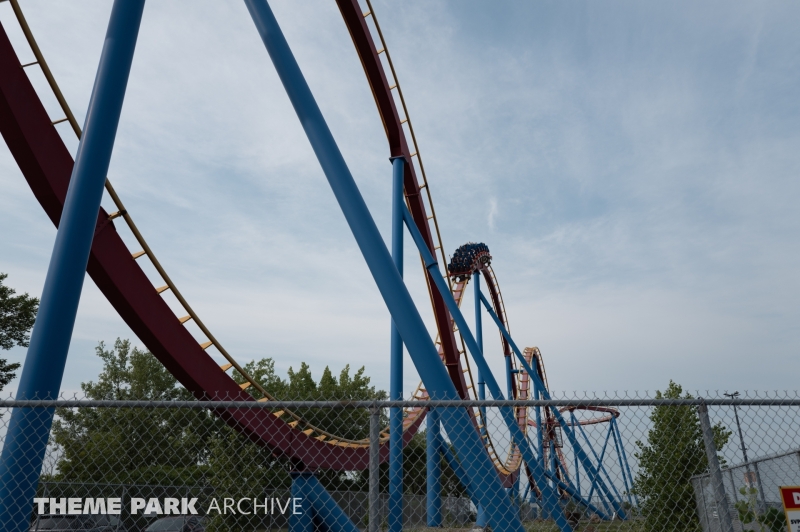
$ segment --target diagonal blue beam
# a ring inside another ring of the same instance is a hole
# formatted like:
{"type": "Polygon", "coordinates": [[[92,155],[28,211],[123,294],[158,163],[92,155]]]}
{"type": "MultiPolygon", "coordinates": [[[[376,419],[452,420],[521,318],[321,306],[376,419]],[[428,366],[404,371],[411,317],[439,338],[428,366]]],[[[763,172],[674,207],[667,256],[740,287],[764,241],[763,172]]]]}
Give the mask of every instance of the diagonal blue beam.
{"type": "MultiPolygon", "coordinates": [[[[613,417],[611,421],[614,426],[615,434],[615,438],[617,438],[619,442],[618,452],[622,451],[621,452],[621,460],[624,462],[625,470],[627,470],[628,477],[630,480],[630,488],[632,492],[634,480],[632,476],[631,471],[629,466],[623,441],[622,440],[616,420],[617,419],[613,417]]],[[[636,506],[639,506],[638,496],[633,492],[634,501],[636,506]]],[[[629,500],[630,498],[630,492],[629,494],[629,500]]]]}
{"type": "MultiPolygon", "coordinates": [[[[341,153],[281,30],[267,0],[246,0],[244,1],[330,186],[412,360],[425,386],[435,398],[459,400],[456,389],[440,359],[424,323],[403,281],[341,153]]],[[[523,532],[522,523],[512,507],[489,457],[466,409],[443,409],[440,419],[459,455],[466,458],[464,467],[467,478],[461,480],[469,484],[476,500],[490,511],[489,520],[494,530],[523,532]]]]}
{"type": "Polygon", "coordinates": [[[598,508],[590,502],[590,499],[583,498],[572,484],[566,484],[556,476],[545,470],[545,475],[560,489],[568,494],[577,502],[583,505],[604,520],[609,520],[610,516],[605,511],[598,508]]]}
{"type": "Polygon", "coordinates": [[[609,422],[611,423],[611,430],[618,461],[623,478],[624,487],[628,502],[633,507],[633,502],[631,498],[630,488],[628,482],[627,476],[622,459],[622,456],[620,452],[620,448],[616,433],[613,423],[609,422]]]}
{"type": "MultiPolygon", "coordinates": [[[[597,461],[600,472],[602,472],[611,486],[619,501],[622,501],[622,498],[604,464],[605,455],[608,448],[608,444],[611,436],[613,435],[613,431],[611,425],[607,433],[606,438],[599,457],[597,461]]],[[[592,451],[596,457],[596,454],[593,447],[591,447],[592,451]]]]}
{"type": "MultiPolygon", "coordinates": [[[[599,458],[595,451],[586,433],[582,426],[578,424],[578,428],[584,439],[591,450],[600,468],[602,465],[611,432],[607,431],[606,437],[599,458]]],[[[592,484],[588,497],[590,500],[597,487],[596,477],[590,476],[592,484]]],[[[601,494],[601,500],[603,500],[605,506],[608,508],[608,506],[601,494]]],[[[598,470],[596,474],[599,475],[600,471],[598,470]]]]}
{"type": "MultiPolygon", "coordinates": [[[[581,486],[580,475],[579,460],[577,454],[573,453],[575,461],[575,471],[577,490],[580,495],[581,492],[581,486]]],[[[577,424],[577,420],[575,416],[573,411],[571,411],[570,414],[571,421],[573,425],[577,424]]]]}
{"type": "MultiPolygon", "coordinates": [[[[114,0],[81,140],[79,144],[37,315],[19,384],[17,399],[54,399],[59,393],[101,203],[102,196],[123,104],[144,6],[144,0],[114,0]]],[[[0,463],[0,532],[20,532],[28,528],[35,493],[54,415],[54,410],[15,409],[11,416],[0,463]]]]}
{"type": "MultiPolygon", "coordinates": [[[[389,532],[402,532],[403,524],[403,408],[394,407],[390,409],[389,505],[388,528],[389,532]]],[[[404,165],[405,157],[393,157],[392,162],[392,258],[401,277],[403,276],[403,240],[404,232],[402,207],[406,204],[403,192],[404,165]]],[[[403,400],[403,345],[401,336],[392,319],[390,337],[390,400],[403,400]]]]}
{"type": "MultiPolygon", "coordinates": [[[[596,470],[592,464],[590,459],[580,445],[574,433],[566,422],[557,408],[551,406],[551,410],[566,434],[586,471],[591,475],[597,476],[598,482],[601,489],[611,502],[616,512],[622,519],[626,519],[626,513],[618,501],[612,497],[610,491],[603,480],[596,474],[596,470]]],[[[543,395],[545,399],[550,400],[549,392],[545,389],[538,374],[533,371],[530,366],[522,355],[519,349],[502,323],[497,316],[483,293],[480,296],[485,307],[508,342],[520,362],[531,377],[541,385],[543,395]]]]}
{"type": "MultiPolygon", "coordinates": [[[[432,278],[472,355],[478,369],[482,374],[492,396],[496,399],[504,399],[502,392],[463,316],[445,280],[442,276],[437,263],[427,246],[407,207],[404,211],[404,219],[413,239],[419,250],[426,268],[430,273],[432,278]]],[[[525,461],[531,465],[534,478],[543,495],[543,502],[562,531],[572,530],[561,511],[556,493],[545,479],[545,472],[530,447],[524,433],[517,424],[513,409],[509,407],[500,408],[501,414],[511,434],[513,440],[521,451],[525,461]]]]}
{"type": "MultiPolygon", "coordinates": [[[[324,524],[323,530],[327,530],[331,532],[359,532],[359,529],[340,507],[318,480],[315,475],[309,475],[305,478],[306,482],[304,495],[309,498],[313,509],[313,515],[324,524]]],[[[316,528],[312,524],[311,528],[312,532],[316,528]]]]}

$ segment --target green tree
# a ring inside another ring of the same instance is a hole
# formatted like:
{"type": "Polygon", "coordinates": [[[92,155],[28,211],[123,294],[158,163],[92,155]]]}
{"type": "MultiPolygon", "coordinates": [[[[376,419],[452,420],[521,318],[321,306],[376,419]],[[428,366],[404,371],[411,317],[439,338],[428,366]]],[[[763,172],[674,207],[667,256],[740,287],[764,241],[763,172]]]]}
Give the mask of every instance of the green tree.
{"type": "MultiPolygon", "coordinates": [[[[646,444],[638,440],[635,455],[639,462],[639,469],[634,482],[634,491],[640,497],[645,529],[655,531],[701,531],[701,525],[697,514],[694,493],[690,478],[706,472],[708,465],[697,409],[692,406],[665,406],[655,406],[650,416],[652,424],[646,444]]],[[[681,386],[671,381],[665,392],[656,392],[656,399],[669,399],[692,398],[689,393],[684,394],[681,386]]],[[[720,452],[732,434],[721,423],[712,427],[716,447],[720,452]]]]}
{"type": "MultiPolygon", "coordinates": [[[[221,430],[222,422],[206,410],[174,409],[80,408],[76,409],[59,409],[53,428],[54,441],[63,451],[58,467],[57,479],[66,481],[177,484],[195,484],[201,481],[210,450],[211,439],[221,430]]],[[[160,363],[151,353],[132,347],[129,341],[117,339],[112,349],[107,349],[101,341],[95,351],[104,363],[98,380],[80,384],[87,398],[101,400],[189,400],[194,399],[160,363]]]]}
{"type": "MultiPolygon", "coordinates": [[[[214,437],[212,441],[207,480],[214,488],[213,496],[220,502],[226,498],[237,500],[254,497],[259,498],[279,497],[285,499],[289,496],[291,484],[289,460],[276,458],[267,448],[254,444],[232,429],[226,427],[222,432],[214,437]]],[[[259,516],[234,513],[216,513],[212,511],[207,528],[209,532],[248,530],[258,529],[261,520],[259,516]]],[[[244,511],[254,511],[249,505],[244,511]]]]}
{"type": "Polygon", "coordinates": [[[737,500],[734,505],[737,510],[739,520],[744,524],[752,524],[751,529],[760,532],[780,532],[786,529],[786,523],[784,514],[775,508],[767,508],[765,512],[759,514],[758,505],[758,490],[753,487],[740,487],[739,492],[744,498],[744,500],[737,500]]]}
{"type": "MultiPolygon", "coordinates": [[[[39,300],[26,294],[15,296],[15,290],[3,284],[8,275],[0,272],[0,349],[8,350],[15,346],[28,347],[29,333],[34,323],[38,308],[39,300]]],[[[6,359],[0,358],[0,391],[16,376],[16,370],[21,366],[17,363],[8,363],[6,359]]]]}
{"type": "MultiPolygon", "coordinates": [[[[54,441],[62,450],[55,479],[69,481],[165,484],[192,484],[210,482],[227,493],[231,490],[221,479],[232,474],[230,460],[238,460],[253,472],[268,471],[274,476],[276,467],[288,472],[286,464],[279,465],[269,453],[247,441],[213,414],[205,410],[165,409],[79,408],[59,410],[53,429],[54,441]],[[245,447],[259,459],[252,463],[238,459],[245,447]]],[[[102,361],[103,368],[97,380],[82,383],[81,388],[87,398],[101,400],[190,400],[194,399],[151,353],[133,347],[128,340],[118,339],[110,350],[100,341],[95,352],[102,361]]],[[[265,358],[245,365],[247,372],[278,399],[365,399],[383,399],[387,394],[372,386],[362,367],[353,376],[348,365],[335,378],[327,366],[319,382],[314,381],[308,364],[301,363],[298,370],[289,369],[287,380],[277,376],[273,359],[265,358]]],[[[369,414],[362,409],[322,409],[306,408],[295,412],[303,421],[344,438],[359,439],[367,437],[369,430],[369,414]]],[[[367,481],[360,472],[346,473],[320,471],[320,480],[330,489],[357,489],[367,481]]],[[[254,386],[247,389],[256,399],[262,396],[254,386]]],[[[233,377],[241,383],[243,379],[235,373],[233,377]]]]}
{"type": "MultiPolygon", "coordinates": [[[[427,491],[427,453],[426,432],[423,430],[414,435],[404,449],[403,478],[404,492],[408,494],[424,495],[427,491]]],[[[449,465],[446,459],[441,457],[441,495],[448,497],[456,497],[467,496],[463,485],[449,465]]],[[[388,464],[384,464],[385,473],[382,474],[381,486],[384,491],[388,491],[388,464]]],[[[452,454],[457,455],[449,442],[452,454]]]]}
{"type": "MultiPolygon", "coordinates": [[[[276,375],[274,359],[265,358],[258,361],[252,361],[244,366],[245,371],[255,380],[260,383],[273,398],[284,400],[332,401],[349,400],[382,400],[387,398],[387,393],[372,386],[363,366],[352,375],[350,365],[346,365],[340,372],[338,378],[334,376],[329,367],[325,367],[319,382],[315,381],[308,364],[301,362],[299,369],[288,368],[286,381],[276,375]]],[[[293,410],[306,424],[329,432],[341,438],[358,440],[369,436],[369,412],[364,409],[347,408],[343,409],[304,408],[293,410]]],[[[263,396],[254,386],[247,390],[257,400],[263,396]]],[[[238,373],[234,373],[234,379],[241,384],[245,381],[238,373]]],[[[382,423],[389,423],[383,416],[382,423]]]]}
{"type": "MultiPolygon", "coordinates": [[[[206,479],[214,488],[214,493],[218,500],[225,498],[238,499],[263,493],[265,497],[287,497],[291,484],[289,472],[292,468],[290,461],[284,458],[277,458],[266,449],[253,444],[231,429],[227,429],[213,440],[206,479]]],[[[243,369],[266,390],[271,397],[281,400],[362,400],[385,399],[387,394],[371,385],[363,367],[351,375],[350,365],[346,365],[336,378],[328,366],[324,369],[319,381],[315,380],[308,364],[301,362],[298,369],[288,368],[286,380],[276,374],[274,360],[269,357],[245,364],[243,369]]],[[[295,427],[302,430],[305,426],[313,426],[336,435],[341,438],[356,439],[366,438],[369,433],[369,414],[366,410],[349,408],[339,409],[304,408],[292,410],[302,421],[303,426],[295,427]]],[[[315,474],[325,488],[332,491],[343,490],[354,491],[367,489],[368,475],[366,471],[339,471],[318,469],[315,474]]],[[[258,528],[256,517],[239,514],[218,514],[213,513],[208,528],[210,532],[258,528]]],[[[246,389],[256,400],[264,397],[258,389],[252,386],[246,389]]],[[[232,377],[241,385],[245,380],[235,371],[232,377]]],[[[382,422],[387,422],[384,415],[382,422]]]]}

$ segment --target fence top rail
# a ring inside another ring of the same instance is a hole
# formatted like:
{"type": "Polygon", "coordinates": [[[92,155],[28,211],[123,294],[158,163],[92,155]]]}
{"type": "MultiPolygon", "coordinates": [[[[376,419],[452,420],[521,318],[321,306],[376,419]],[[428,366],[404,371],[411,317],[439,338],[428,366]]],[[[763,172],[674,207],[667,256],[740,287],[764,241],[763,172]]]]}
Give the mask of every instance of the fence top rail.
{"type": "Polygon", "coordinates": [[[170,408],[193,409],[246,408],[288,408],[292,409],[307,408],[339,409],[348,408],[368,409],[373,408],[412,407],[426,408],[467,407],[591,407],[609,407],[630,406],[634,407],[663,406],[696,406],[704,404],[710,406],[800,406],[800,397],[789,397],[747,398],[714,398],[670,399],[636,398],[603,399],[597,398],[540,400],[398,400],[366,401],[362,400],[346,401],[234,401],[214,400],[178,401],[134,400],[100,400],[78,399],[35,400],[0,399],[0,408],[73,408],[77,407],[100,408],[170,408]]]}

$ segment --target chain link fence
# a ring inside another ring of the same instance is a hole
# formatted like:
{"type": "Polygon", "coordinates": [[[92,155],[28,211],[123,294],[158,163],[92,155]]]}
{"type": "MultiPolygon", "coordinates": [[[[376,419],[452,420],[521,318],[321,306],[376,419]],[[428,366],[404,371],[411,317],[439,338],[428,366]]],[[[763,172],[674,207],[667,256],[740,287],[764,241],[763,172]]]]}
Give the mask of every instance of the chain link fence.
{"type": "Polygon", "coordinates": [[[707,394],[701,399],[658,396],[565,397],[544,401],[244,401],[92,401],[74,397],[50,401],[0,401],[0,444],[5,445],[13,408],[26,417],[56,414],[48,435],[48,450],[40,469],[36,456],[16,465],[21,475],[41,473],[35,493],[20,494],[17,508],[1,508],[0,512],[29,512],[31,530],[102,530],[106,532],[261,531],[330,529],[409,530],[422,528],[524,530],[770,531],[788,530],[778,488],[800,485],[800,398],[796,395],[755,395],[733,399],[707,394]],[[388,420],[393,407],[404,416],[402,461],[390,459],[388,420]]]}

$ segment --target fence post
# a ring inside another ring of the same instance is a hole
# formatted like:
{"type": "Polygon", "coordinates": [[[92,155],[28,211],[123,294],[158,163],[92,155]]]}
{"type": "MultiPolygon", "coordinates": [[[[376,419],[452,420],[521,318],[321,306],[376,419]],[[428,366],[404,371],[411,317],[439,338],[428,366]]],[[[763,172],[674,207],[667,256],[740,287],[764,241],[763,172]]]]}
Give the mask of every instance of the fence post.
{"type": "Polygon", "coordinates": [[[368,532],[378,532],[380,521],[380,510],[379,506],[380,492],[380,480],[379,476],[380,456],[380,408],[376,406],[370,407],[370,434],[369,457],[369,517],[368,532]]]}
{"type": "Polygon", "coordinates": [[[697,408],[707,457],[711,483],[713,488],[719,521],[722,532],[733,532],[733,526],[719,462],[712,429],[709,418],[707,406],[701,397],[701,402],[697,408]]]}

